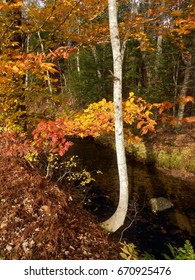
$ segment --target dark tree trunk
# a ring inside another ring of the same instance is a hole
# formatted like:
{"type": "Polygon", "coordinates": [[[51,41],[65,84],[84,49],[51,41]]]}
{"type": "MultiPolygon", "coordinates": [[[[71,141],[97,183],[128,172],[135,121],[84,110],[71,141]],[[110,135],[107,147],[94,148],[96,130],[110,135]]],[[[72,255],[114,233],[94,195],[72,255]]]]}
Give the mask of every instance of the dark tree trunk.
{"type": "MultiPolygon", "coordinates": [[[[12,24],[12,28],[13,36],[9,39],[11,39],[11,50],[14,54],[21,55],[23,54],[25,37],[21,30],[22,24],[22,8],[19,4],[19,6],[15,6],[11,11],[11,15],[7,15],[10,17],[11,16],[12,24]]],[[[15,107],[15,111],[21,113],[18,116],[16,123],[22,128],[22,130],[26,131],[27,127],[27,123],[26,104],[26,96],[24,88],[25,82],[25,75],[22,77],[17,77],[13,75],[13,80],[15,84],[18,89],[18,93],[17,95],[18,101],[19,101],[15,107]]],[[[17,4],[21,0],[10,0],[6,1],[9,5],[13,4],[17,4]]]]}

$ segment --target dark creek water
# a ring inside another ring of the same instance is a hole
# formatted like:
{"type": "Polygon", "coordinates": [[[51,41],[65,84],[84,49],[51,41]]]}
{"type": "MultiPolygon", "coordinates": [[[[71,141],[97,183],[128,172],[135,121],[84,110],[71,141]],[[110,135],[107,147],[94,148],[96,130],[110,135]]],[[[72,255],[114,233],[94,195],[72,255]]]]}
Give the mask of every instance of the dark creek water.
{"type": "MultiPolygon", "coordinates": [[[[184,181],[184,180],[165,175],[165,174],[149,166],[132,161],[130,158],[127,158],[130,190],[129,208],[125,226],[127,227],[136,214],[135,220],[130,228],[124,231],[123,240],[134,243],[142,252],[146,250],[151,253],[160,258],[161,253],[166,251],[166,244],[169,243],[178,246],[182,245],[187,238],[191,243],[195,247],[195,184],[184,181]],[[160,197],[160,196],[168,198],[174,204],[173,208],[160,212],[156,214],[152,213],[149,203],[149,199],[155,197],[160,197]]],[[[73,146],[69,152],[74,155],[78,155],[78,159],[81,166],[91,172],[95,179],[86,208],[94,214],[101,221],[109,217],[115,210],[118,200],[118,177],[115,152],[111,149],[100,145],[90,140],[82,140],[76,139],[73,146]],[[98,170],[102,171],[102,175],[94,172],[98,170]]],[[[113,235],[114,239],[119,240],[122,230],[120,230],[113,235]]]]}

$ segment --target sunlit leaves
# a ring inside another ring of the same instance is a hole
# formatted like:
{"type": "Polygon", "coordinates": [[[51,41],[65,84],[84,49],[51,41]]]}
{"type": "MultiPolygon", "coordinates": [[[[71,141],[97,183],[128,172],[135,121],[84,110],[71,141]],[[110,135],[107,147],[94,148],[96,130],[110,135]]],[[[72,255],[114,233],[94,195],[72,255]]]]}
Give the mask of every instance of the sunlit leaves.
{"type": "Polygon", "coordinates": [[[149,130],[152,133],[155,129],[156,121],[149,117],[152,116],[152,111],[151,111],[153,106],[145,101],[145,100],[139,97],[138,98],[131,92],[127,101],[123,103],[124,109],[123,107],[124,114],[123,112],[124,120],[127,124],[132,125],[137,122],[137,129],[141,131],[141,135],[147,134],[149,130]]]}
{"type": "Polygon", "coordinates": [[[158,109],[159,107],[159,114],[162,114],[163,111],[169,109],[173,108],[174,104],[173,102],[171,102],[165,101],[157,105],[158,109]]]}
{"type": "MultiPolygon", "coordinates": [[[[38,149],[44,146],[48,149],[48,144],[49,146],[50,152],[57,152],[61,155],[66,151],[66,147],[69,148],[69,144],[70,143],[66,144],[64,137],[68,135],[84,137],[91,136],[95,138],[106,132],[106,133],[114,131],[114,107],[113,102],[104,99],[99,102],[90,104],[89,107],[82,112],[75,114],[74,118],[70,119],[66,117],[60,119],[56,119],[56,121],[48,121],[42,120],[34,131],[33,133],[35,142],[38,149]]],[[[124,122],[128,125],[130,125],[129,129],[125,129],[126,140],[130,142],[129,137],[134,138],[132,133],[130,132],[131,126],[135,124],[142,135],[154,130],[156,123],[150,116],[152,116],[152,105],[148,103],[144,100],[135,96],[134,93],[130,93],[129,98],[123,102],[123,114],[124,122]]]]}
{"type": "Polygon", "coordinates": [[[62,156],[70,149],[68,148],[74,144],[70,141],[66,141],[65,137],[65,135],[64,125],[62,121],[60,127],[58,122],[48,121],[42,120],[38,125],[36,129],[33,132],[34,142],[33,140],[33,145],[39,152],[42,151],[46,151],[52,153],[57,153],[61,156],[62,156]]]}
{"type": "Polygon", "coordinates": [[[43,71],[48,71],[53,74],[57,72],[59,72],[54,68],[55,66],[55,64],[51,63],[42,62],[40,65],[40,66],[43,71]]]}
{"type": "MultiPolygon", "coordinates": [[[[164,101],[164,102],[157,104],[153,104],[153,106],[157,108],[160,120],[163,125],[167,124],[172,126],[175,127],[177,126],[178,122],[178,121],[177,117],[173,115],[171,110],[173,110],[174,106],[182,105],[186,105],[189,101],[190,102],[194,103],[194,99],[192,96],[188,96],[184,97],[184,96],[180,98],[175,103],[173,102],[164,101]]],[[[192,121],[190,121],[190,118],[184,118],[180,121],[183,123],[188,122],[195,122],[194,121],[193,116],[191,120],[192,121]]]]}
{"type": "MultiPolygon", "coordinates": [[[[0,86],[1,106],[3,110],[1,114],[1,121],[5,123],[9,126],[13,124],[18,120],[20,116],[24,115],[26,112],[23,108],[22,112],[17,108],[25,107],[23,95],[27,93],[27,89],[29,89],[33,86],[25,83],[24,84],[25,77],[33,77],[33,79],[36,79],[37,87],[37,91],[41,93],[48,85],[44,82],[50,80],[48,81],[55,83],[59,80],[56,78],[49,77],[48,73],[53,75],[58,72],[56,68],[55,59],[64,58],[68,58],[70,54],[74,51],[73,48],[67,47],[59,47],[53,52],[48,55],[41,53],[29,53],[19,54],[13,50],[8,54],[3,52],[0,56],[0,86]],[[16,104],[14,100],[21,99],[19,103],[16,104]],[[41,88],[39,83],[41,80],[41,88]]],[[[28,91],[29,95],[33,92],[28,91]]]]}
{"type": "Polygon", "coordinates": [[[13,129],[8,129],[4,128],[1,132],[0,130],[0,147],[1,153],[3,153],[7,155],[8,156],[18,156],[22,157],[26,155],[27,153],[32,152],[34,151],[33,147],[31,147],[30,142],[24,133],[17,130],[17,126],[15,130],[13,125],[12,128],[13,129]]]}
{"type": "MultiPolygon", "coordinates": [[[[73,118],[66,117],[57,119],[54,121],[41,120],[33,132],[33,140],[31,141],[27,140],[25,134],[18,133],[13,127],[10,131],[5,130],[1,133],[1,137],[0,139],[2,143],[10,143],[5,145],[4,151],[9,155],[25,155],[29,158],[34,157],[35,153],[57,154],[61,157],[66,153],[73,144],[72,142],[66,140],[67,135],[84,137],[91,136],[95,138],[106,132],[106,133],[114,131],[114,107],[113,102],[103,99],[99,102],[90,104],[83,112],[76,113],[73,118]]],[[[127,126],[124,131],[126,141],[130,144],[138,141],[139,142],[141,138],[132,134],[131,129],[137,128],[141,135],[147,134],[149,132],[154,132],[156,124],[156,122],[153,118],[153,114],[152,112],[153,108],[157,108],[161,117],[162,124],[169,122],[172,126],[176,125],[176,120],[163,112],[172,108],[174,103],[167,102],[151,105],[143,99],[137,96],[132,92],[131,92],[128,99],[123,102],[123,118],[124,122],[127,126]]],[[[189,102],[194,101],[189,97],[187,95],[185,102],[189,102]]]]}
{"type": "Polygon", "coordinates": [[[192,96],[188,96],[184,97],[184,96],[179,99],[179,103],[184,105],[188,103],[189,102],[195,103],[194,102],[194,98],[192,96]]]}

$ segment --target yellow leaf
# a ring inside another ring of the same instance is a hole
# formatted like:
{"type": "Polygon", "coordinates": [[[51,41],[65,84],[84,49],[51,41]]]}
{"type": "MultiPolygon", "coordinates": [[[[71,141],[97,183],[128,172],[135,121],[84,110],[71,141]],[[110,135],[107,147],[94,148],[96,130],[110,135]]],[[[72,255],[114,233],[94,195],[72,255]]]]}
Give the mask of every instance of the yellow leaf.
{"type": "Polygon", "coordinates": [[[152,112],[148,110],[145,112],[145,115],[148,117],[151,113],[152,115],[152,112]]]}
{"type": "Polygon", "coordinates": [[[170,125],[175,126],[177,125],[177,121],[178,120],[174,119],[172,121],[171,119],[170,125]]]}
{"type": "Polygon", "coordinates": [[[125,104],[126,106],[127,107],[131,106],[131,103],[128,99],[125,104]]]}
{"type": "Polygon", "coordinates": [[[12,68],[15,73],[18,73],[19,69],[15,64],[13,67],[14,68],[12,68]]]}
{"type": "Polygon", "coordinates": [[[131,98],[130,101],[132,104],[134,102],[135,98],[131,98]]]}
{"type": "Polygon", "coordinates": [[[56,74],[55,73],[59,71],[57,70],[56,69],[52,67],[48,67],[48,71],[52,74],[56,74]]]}
{"type": "Polygon", "coordinates": [[[129,95],[130,98],[134,96],[134,92],[130,92],[129,95]]]}
{"type": "Polygon", "coordinates": [[[18,1],[12,5],[15,7],[19,7],[23,6],[23,2],[22,1],[18,1]]]}

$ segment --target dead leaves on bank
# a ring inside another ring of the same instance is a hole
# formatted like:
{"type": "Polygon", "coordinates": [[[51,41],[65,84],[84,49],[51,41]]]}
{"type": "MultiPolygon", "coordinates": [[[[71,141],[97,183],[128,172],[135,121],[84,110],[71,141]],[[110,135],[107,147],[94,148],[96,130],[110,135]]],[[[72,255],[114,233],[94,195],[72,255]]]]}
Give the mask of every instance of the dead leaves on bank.
{"type": "Polygon", "coordinates": [[[90,214],[80,207],[68,202],[68,195],[54,183],[42,177],[39,172],[27,166],[25,162],[9,158],[0,158],[0,259],[97,259],[117,259],[119,255],[115,245],[111,243],[96,224],[90,214]]]}

